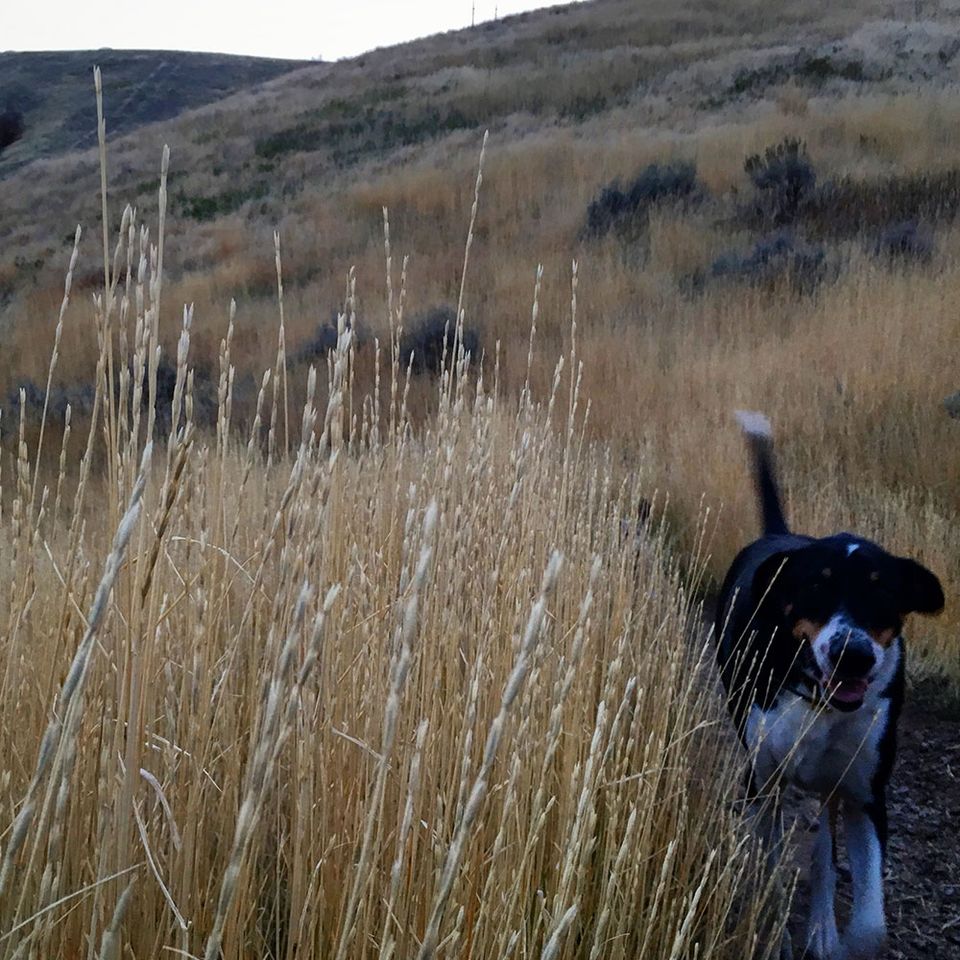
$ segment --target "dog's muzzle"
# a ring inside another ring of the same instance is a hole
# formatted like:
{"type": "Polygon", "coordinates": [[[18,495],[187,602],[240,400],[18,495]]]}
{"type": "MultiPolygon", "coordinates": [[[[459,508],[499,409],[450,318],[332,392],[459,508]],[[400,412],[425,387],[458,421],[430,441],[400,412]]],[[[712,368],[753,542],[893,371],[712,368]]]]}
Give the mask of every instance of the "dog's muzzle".
{"type": "Polygon", "coordinates": [[[821,632],[813,643],[815,658],[821,673],[820,683],[826,700],[836,709],[850,711],[858,709],[863,703],[877,664],[877,657],[872,640],[868,634],[841,618],[834,618],[821,632]]]}

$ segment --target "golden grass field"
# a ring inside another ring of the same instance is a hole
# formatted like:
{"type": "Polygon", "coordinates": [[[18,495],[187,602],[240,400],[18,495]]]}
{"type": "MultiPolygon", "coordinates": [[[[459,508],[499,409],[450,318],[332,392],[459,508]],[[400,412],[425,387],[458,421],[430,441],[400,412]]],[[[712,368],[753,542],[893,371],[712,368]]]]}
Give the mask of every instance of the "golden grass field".
{"type": "Polygon", "coordinates": [[[784,918],[732,800],[740,767],[707,672],[710,657],[690,576],[702,572],[702,555],[678,562],[655,527],[639,549],[620,527],[639,491],[612,463],[609,447],[586,438],[579,376],[559,367],[549,398],[504,398],[497,379],[472,383],[465,354],[447,368],[430,426],[410,422],[407,378],[394,362],[353,427],[348,397],[356,359],[345,317],[329,363],[327,399],[318,407],[311,368],[302,411],[289,408],[284,374],[265,375],[246,445],[231,426],[233,323],[222,341],[216,433],[203,437],[193,423],[192,310],[182,316],[171,432],[145,444],[139,393],[156,393],[162,248],[138,249],[136,224],[127,210],[117,264],[134,282],[111,286],[96,308],[99,389],[77,473],[61,453],[54,487],[40,482],[22,428],[2,556],[11,573],[3,693],[12,766],[5,769],[1,811],[9,822],[0,869],[0,943],[4,956],[438,956],[464,950],[475,956],[769,956],[784,918]],[[106,387],[116,342],[132,353],[132,372],[115,397],[106,387]]]}
{"type": "MultiPolygon", "coordinates": [[[[960,682],[957,628],[959,436],[941,401],[956,390],[960,231],[934,204],[930,258],[893,260],[872,252],[879,223],[839,234],[810,219],[794,230],[827,250],[828,274],[813,292],[796,289],[789,271],[761,284],[710,278],[711,265],[728,250],[747,254],[764,231],[741,216],[751,194],[744,158],[792,136],[804,140],[820,183],[848,178],[873,199],[896,179],[954,171],[960,106],[951,76],[799,79],[756,57],[797,33],[808,44],[851,35],[890,6],[793,5],[789,22],[768,4],[667,5],[646,11],[612,0],[500,27],[489,47],[471,33],[300,72],[111,144],[107,152],[54,159],[13,176],[0,230],[2,440],[3,722],[0,728],[0,957],[554,957],[761,958],[773,952],[783,911],[734,802],[741,769],[714,686],[700,603],[757,524],[733,408],[761,408],[773,419],[791,519],[805,532],[854,529],[925,562],[942,577],[949,602],[943,618],[910,623],[911,678],[960,682]],[[300,148],[266,159],[254,147],[337,99],[388,96],[405,108],[425,91],[467,115],[463,127],[348,160],[300,148]],[[705,200],[654,204],[631,238],[582,236],[588,204],[609,181],[678,160],[694,163],[705,200]],[[448,361],[442,378],[406,372],[396,352],[402,329],[438,302],[456,306],[484,352],[482,365],[448,361]],[[91,391],[66,421],[10,401],[26,383],[91,391]],[[225,180],[246,191],[238,207],[198,220],[184,213],[197,198],[223,198],[225,180]],[[176,371],[171,417],[154,426],[159,351],[176,371]],[[621,530],[641,496],[655,500],[654,523],[639,549],[621,530]],[[770,82],[735,96],[718,81],[745,59],[770,82]],[[296,352],[338,312],[337,346],[310,362],[296,352]],[[546,42],[568,59],[561,78],[540,51],[546,42]],[[164,142],[171,146],[170,181],[156,178],[164,142]],[[74,258],[73,216],[85,224],[74,258]]],[[[915,21],[957,31],[947,13],[915,21]]]]}

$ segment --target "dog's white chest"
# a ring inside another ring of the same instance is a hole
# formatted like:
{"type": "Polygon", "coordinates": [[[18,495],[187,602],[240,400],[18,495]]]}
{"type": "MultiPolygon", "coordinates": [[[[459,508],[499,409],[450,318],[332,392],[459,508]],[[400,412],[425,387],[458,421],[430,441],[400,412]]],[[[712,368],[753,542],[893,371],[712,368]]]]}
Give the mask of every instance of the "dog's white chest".
{"type": "Polygon", "coordinates": [[[759,788],[780,770],[785,783],[793,783],[805,790],[823,795],[837,791],[842,795],[865,802],[871,797],[871,783],[878,760],[878,743],[886,726],[889,703],[883,699],[866,703],[853,713],[818,709],[791,693],[783,693],[772,709],[765,711],[755,706],[751,710],[745,731],[748,745],[755,755],[755,767],[759,788]]]}

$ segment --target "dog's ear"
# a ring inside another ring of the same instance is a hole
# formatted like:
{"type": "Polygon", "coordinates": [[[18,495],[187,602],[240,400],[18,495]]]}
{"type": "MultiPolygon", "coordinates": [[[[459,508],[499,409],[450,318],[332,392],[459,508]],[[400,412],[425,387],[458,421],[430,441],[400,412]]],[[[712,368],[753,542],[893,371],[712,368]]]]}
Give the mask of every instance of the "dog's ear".
{"type": "Polygon", "coordinates": [[[945,599],[941,585],[937,577],[929,570],[914,560],[907,558],[898,558],[898,567],[902,585],[901,604],[903,613],[917,612],[927,615],[938,615],[944,609],[945,599]]]}

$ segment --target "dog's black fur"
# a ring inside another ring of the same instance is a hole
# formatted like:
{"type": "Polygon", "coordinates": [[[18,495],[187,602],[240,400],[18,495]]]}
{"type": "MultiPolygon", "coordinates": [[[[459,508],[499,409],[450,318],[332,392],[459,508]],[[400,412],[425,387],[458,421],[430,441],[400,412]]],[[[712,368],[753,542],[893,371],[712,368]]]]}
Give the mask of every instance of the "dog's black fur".
{"type": "MultiPolygon", "coordinates": [[[[905,617],[912,612],[931,614],[941,611],[945,600],[937,577],[916,561],[892,555],[877,544],[846,532],[820,539],[792,533],[787,526],[774,473],[769,425],[759,414],[743,414],[740,419],[751,448],[764,535],[744,548],[734,560],[721,589],[716,616],[717,660],[737,733],[752,755],[751,795],[776,794],[779,784],[789,781],[820,797],[826,807],[843,801],[854,886],[854,909],[847,935],[840,941],[833,912],[834,864],[826,862],[826,839],[815,850],[814,873],[824,888],[814,892],[807,953],[828,958],[874,958],[885,937],[881,875],[887,836],[885,792],[893,768],[897,725],[904,694],[904,652],[901,634],[905,617]]],[[[824,813],[820,829],[830,830],[831,818],[824,813]]]]}

